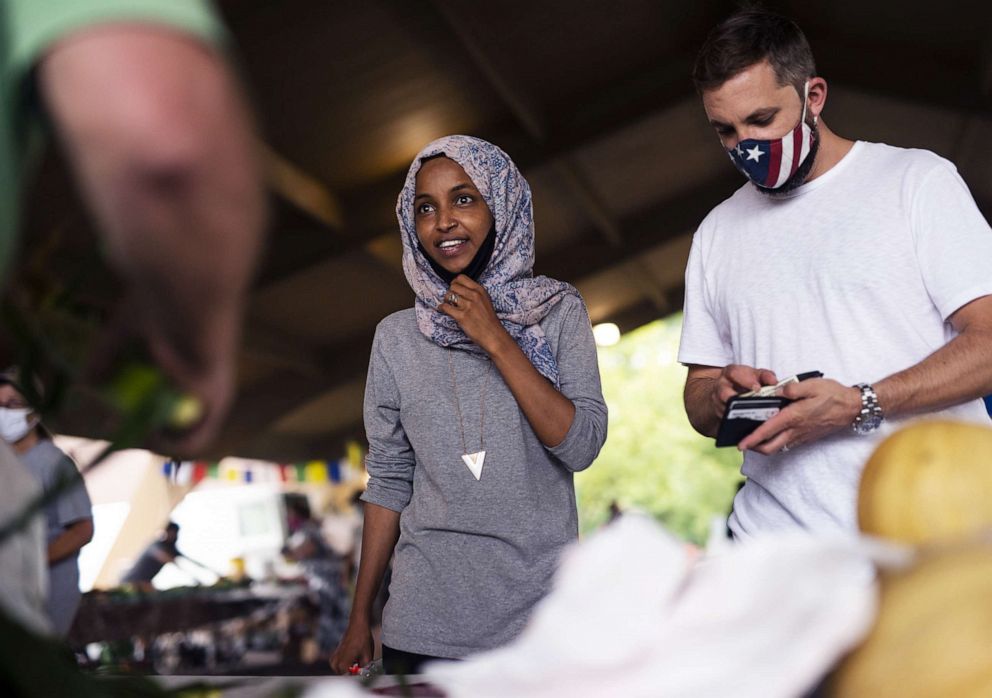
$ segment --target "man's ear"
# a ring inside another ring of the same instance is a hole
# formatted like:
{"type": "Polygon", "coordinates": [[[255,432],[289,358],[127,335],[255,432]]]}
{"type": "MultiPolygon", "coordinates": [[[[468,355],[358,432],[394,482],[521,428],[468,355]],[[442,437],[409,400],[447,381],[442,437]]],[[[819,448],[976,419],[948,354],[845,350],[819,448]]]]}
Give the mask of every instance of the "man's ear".
{"type": "Polygon", "coordinates": [[[808,111],[815,117],[819,117],[825,106],[828,90],[828,86],[826,80],[820,77],[814,77],[809,79],[808,111]]]}

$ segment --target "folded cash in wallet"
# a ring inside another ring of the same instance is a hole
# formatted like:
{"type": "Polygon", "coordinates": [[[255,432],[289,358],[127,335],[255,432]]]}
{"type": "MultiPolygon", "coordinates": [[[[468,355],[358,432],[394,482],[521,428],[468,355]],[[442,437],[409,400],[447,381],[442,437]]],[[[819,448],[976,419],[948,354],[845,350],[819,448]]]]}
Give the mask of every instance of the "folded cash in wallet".
{"type": "Polygon", "coordinates": [[[728,400],[726,410],[719,426],[716,442],[717,447],[735,446],[764,422],[777,414],[784,407],[792,401],[782,396],[774,395],[778,390],[789,384],[823,376],[820,371],[812,371],[791,376],[773,385],[764,386],[759,389],[734,396],[728,400]]]}

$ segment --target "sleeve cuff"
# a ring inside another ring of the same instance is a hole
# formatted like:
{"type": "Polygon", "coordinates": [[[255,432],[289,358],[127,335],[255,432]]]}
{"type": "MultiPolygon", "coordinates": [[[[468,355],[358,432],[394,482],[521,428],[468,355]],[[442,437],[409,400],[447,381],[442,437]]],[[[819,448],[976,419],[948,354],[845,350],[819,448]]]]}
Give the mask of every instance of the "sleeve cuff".
{"type": "Polygon", "coordinates": [[[947,302],[943,303],[939,308],[942,318],[945,322],[958,310],[969,303],[978,299],[992,294],[992,286],[986,286],[984,287],[976,287],[964,292],[960,293],[953,297],[947,302]]]}
{"type": "Polygon", "coordinates": [[[364,502],[371,503],[396,512],[402,512],[409,503],[412,496],[412,488],[392,487],[379,482],[375,479],[370,479],[366,490],[359,498],[364,502]]]}
{"type": "Polygon", "coordinates": [[[561,443],[547,449],[564,467],[571,471],[576,472],[583,470],[590,466],[597,456],[605,440],[605,433],[601,436],[596,433],[596,421],[582,409],[576,406],[575,416],[565,437],[561,443]]]}
{"type": "Polygon", "coordinates": [[[734,362],[732,357],[719,357],[714,355],[694,354],[687,352],[685,353],[679,353],[677,359],[680,364],[685,365],[696,365],[717,367],[722,368],[734,362]]]}

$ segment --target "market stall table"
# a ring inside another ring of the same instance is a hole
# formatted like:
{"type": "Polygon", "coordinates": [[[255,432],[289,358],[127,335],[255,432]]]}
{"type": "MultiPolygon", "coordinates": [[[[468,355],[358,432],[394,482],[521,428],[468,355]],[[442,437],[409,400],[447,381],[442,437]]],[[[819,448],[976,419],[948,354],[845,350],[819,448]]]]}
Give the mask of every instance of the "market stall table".
{"type": "Polygon", "coordinates": [[[123,640],[136,636],[153,636],[171,632],[179,632],[226,620],[246,616],[259,609],[298,599],[306,594],[306,588],[300,584],[284,585],[266,585],[235,587],[187,587],[159,592],[124,595],[112,592],[92,592],[84,594],[74,623],[67,638],[70,645],[80,646],[93,642],[123,640]]]}
{"type": "Polygon", "coordinates": [[[128,672],[167,674],[258,674],[273,675],[308,673],[305,640],[312,634],[316,608],[309,600],[307,587],[299,583],[223,583],[210,587],[185,587],[150,593],[124,589],[86,594],[67,641],[85,666],[91,668],[103,667],[128,672]]]}

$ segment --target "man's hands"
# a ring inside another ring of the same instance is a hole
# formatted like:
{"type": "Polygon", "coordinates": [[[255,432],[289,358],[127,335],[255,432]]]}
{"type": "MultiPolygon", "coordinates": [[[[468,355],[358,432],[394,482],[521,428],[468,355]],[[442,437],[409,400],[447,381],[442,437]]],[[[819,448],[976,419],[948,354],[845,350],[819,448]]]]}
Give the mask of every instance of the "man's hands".
{"type": "Polygon", "coordinates": [[[774,385],[779,381],[773,371],[742,365],[729,365],[723,368],[698,365],[689,366],[684,395],[684,403],[690,422],[695,429],[704,436],[715,437],[718,427],[726,408],[726,403],[729,398],[740,393],[758,389],[764,385],[774,385]]]}
{"type": "Polygon", "coordinates": [[[786,450],[818,440],[832,433],[849,428],[861,408],[860,392],[856,387],[845,386],[834,380],[821,378],[788,384],[776,393],[793,401],[738,444],[740,450],[752,450],[767,455],[786,450]]]}
{"type": "MultiPolygon", "coordinates": [[[[860,395],[857,388],[845,386],[834,380],[821,378],[788,384],[775,393],[793,401],[738,444],[740,450],[751,450],[768,455],[815,441],[835,432],[849,428],[861,407],[860,395]]],[[[777,383],[778,379],[773,371],[742,365],[729,365],[723,368],[696,365],[690,367],[685,390],[685,403],[690,420],[697,431],[707,436],[714,436],[725,411],[727,401],[735,395],[777,383]]]]}
{"type": "Polygon", "coordinates": [[[745,392],[756,390],[766,385],[775,385],[778,381],[775,373],[767,369],[758,369],[743,365],[728,365],[721,372],[714,386],[711,397],[711,405],[718,420],[722,418],[726,408],[727,401],[735,395],[745,392]]]}
{"type": "Polygon", "coordinates": [[[372,661],[374,648],[372,635],[368,624],[357,623],[353,620],[349,625],[339,645],[330,658],[330,664],[332,671],[336,674],[348,674],[350,668],[356,663],[363,668],[372,661]]]}

